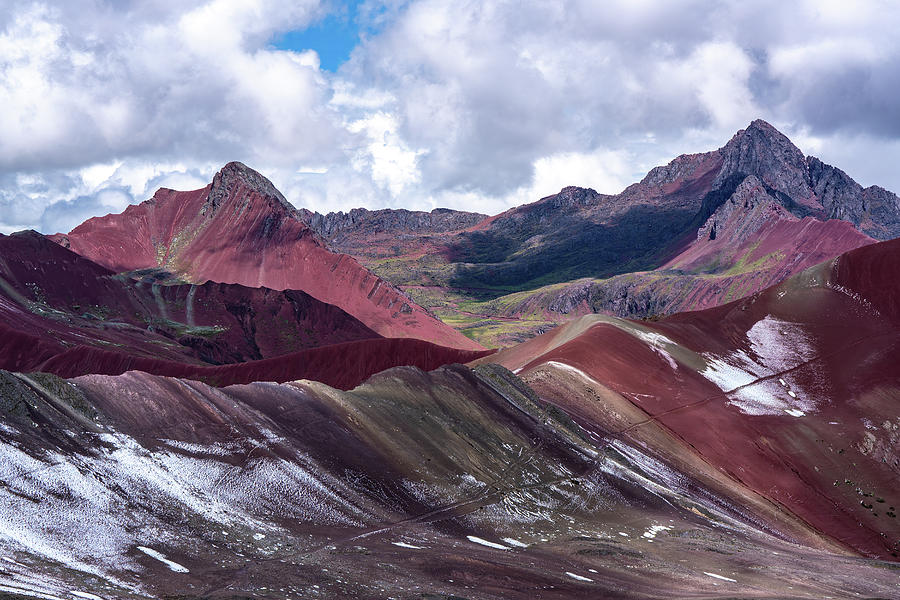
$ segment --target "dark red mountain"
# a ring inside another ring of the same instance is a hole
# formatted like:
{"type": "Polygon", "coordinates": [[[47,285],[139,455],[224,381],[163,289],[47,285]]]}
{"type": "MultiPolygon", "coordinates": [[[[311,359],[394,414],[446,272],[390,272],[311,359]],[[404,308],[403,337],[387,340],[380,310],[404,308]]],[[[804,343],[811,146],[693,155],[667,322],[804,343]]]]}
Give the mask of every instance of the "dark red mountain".
{"type": "Polygon", "coordinates": [[[216,283],[172,285],[158,282],[152,274],[140,280],[122,277],[54,243],[35,232],[24,232],[0,237],[0,321],[9,329],[44,339],[61,348],[87,345],[132,355],[195,363],[222,364],[273,357],[309,348],[355,340],[375,338],[379,335],[339,308],[321,302],[303,292],[274,290],[216,283]]]}
{"type": "Polygon", "coordinates": [[[446,348],[413,339],[386,340],[347,313],[297,290],[280,291],[209,282],[201,285],[158,283],[152,273],[140,281],[118,275],[32,231],[0,237],[0,368],[21,371],[45,371],[69,377],[91,373],[117,374],[130,370],[200,379],[218,384],[245,383],[256,380],[286,381],[301,378],[321,380],[337,387],[352,387],[377,372],[396,365],[414,365],[431,369],[447,362],[467,362],[483,353],[446,348]]]}
{"type": "Polygon", "coordinates": [[[239,163],[228,163],[206,188],[189,192],[160,189],[151,200],[127,208],[123,213],[90,219],[66,235],[57,234],[53,239],[77,253],[117,272],[154,268],[164,269],[194,283],[211,281],[282,290],[302,290],[319,300],[342,308],[382,336],[416,338],[455,348],[480,349],[478,345],[431,315],[398,290],[363,267],[352,257],[331,252],[324,243],[301,219],[298,213],[265,177],[239,163]]]}

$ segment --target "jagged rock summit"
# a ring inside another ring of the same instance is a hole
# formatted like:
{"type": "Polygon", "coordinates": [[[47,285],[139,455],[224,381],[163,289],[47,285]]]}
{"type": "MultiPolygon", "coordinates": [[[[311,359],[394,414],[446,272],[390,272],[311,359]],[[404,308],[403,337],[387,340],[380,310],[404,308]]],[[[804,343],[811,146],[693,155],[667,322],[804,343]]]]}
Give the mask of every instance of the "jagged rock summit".
{"type": "Polygon", "coordinates": [[[296,214],[296,210],[270,180],[255,170],[238,161],[233,161],[226,164],[213,178],[206,201],[201,209],[201,213],[212,216],[226,196],[240,193],[239,187],[248,192],[255,192],[264,198],[276,200],[289,214],[296,214]]]}
{"type": "Polygon", "coordinates": [[[770,194],[776,197],[790,212],[799,217],[812,216],[820,220],[837,219],[849,221],[864,233],[876,239],[891,239],[900,235],[900,200],[896,195],[876,186],[864,188],[841,170],[826,164],[814,156],[805,156],[788,138],[767,122],[757,119],[744,130],[739,131],[726,146],[719,151],[723,157],[723,165],[717,182],[735,174],[756,175],[766,186],[770,194]]]}
{"type": "Polygon", "coordinates": [[[127,208],[124,212],[90,219],[65,235],[56,234],[53,239],[81,255],[117,272],[159,267],[195,284],[210,281],[283,290],[301,290],[320,300],[340,307],[384,337],[413,337],[457,349],[479,349],[478,345],[440,321],[412,301],[402,292],[364,268],[352,257],[332,252],[314,231],[301,219],[299,213],[265,177],[241,163],[231,162],[221,169],[209,185],[198,190],[183,192],[160,188],[151,200],[127,208]]]}

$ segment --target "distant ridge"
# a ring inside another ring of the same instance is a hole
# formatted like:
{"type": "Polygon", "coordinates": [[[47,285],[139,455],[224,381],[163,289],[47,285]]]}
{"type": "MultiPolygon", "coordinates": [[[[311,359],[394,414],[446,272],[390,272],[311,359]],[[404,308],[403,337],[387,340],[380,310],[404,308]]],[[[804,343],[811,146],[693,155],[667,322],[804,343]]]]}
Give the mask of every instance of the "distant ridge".
{"type": "Polygon", "coordinates": [[[650,170],[644,178],[614,196],[578,186],[566,186],[560,192],[483,219],[475,213],[456,213],[441,229],[423,227],[428,212],[412,221],[402,210],[353,211],[316,217],[319,230],[332,248],[352,254],[383,277],[404,288],[422,304],[488,346],[507,346],[578,315],[597,313],[643,318],[711,307],[757,292],[799,271],[851,249],[900,235],[900,198],[876,185],[865,189],[840,170],[805,154],[771,124],[758,119],[734,134],[720,149],[681,156],[650,170]]]}

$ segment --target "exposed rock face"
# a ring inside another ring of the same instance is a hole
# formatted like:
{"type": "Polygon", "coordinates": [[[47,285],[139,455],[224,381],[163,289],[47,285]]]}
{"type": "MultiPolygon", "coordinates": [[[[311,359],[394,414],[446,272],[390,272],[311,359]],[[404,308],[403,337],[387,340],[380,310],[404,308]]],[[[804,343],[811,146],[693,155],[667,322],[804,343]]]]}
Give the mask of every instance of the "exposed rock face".
{"type": "MultiPolygon", "coordinates": [[[[900,235],[900,202],[895,195],[880,189],[864,189],[842,172],[812,157],[807,158],[790,140],[765,121],[757,120],[739,132],[721,149],[706,153],[680,156],[667,165],[652,169],[644,179],[615,196],[603,196],[591,190],[570,187],[553,196],[511,210],[487,221],[479,231],[465,232],[447,254],[452,260],[472,265],[461,268],[457,286],[493,283],[516,289],[586,276],[604,277],[630,271],[658,267],[686,248],[710,216],[735,194],[748,177],[759,194],[770,197],[769,207],[781,218],[789,214],[800,219],[809,216],[822,220],[837,218],[848,221],[873,238],[885,239],[900,235]]],[[[755,225],[740,227],[743,236],[766,216],[757,210],[755,225]]],[[[740,245],[742,237],[732,241],[740,245]]]]}
{"type": "Polygon", "coordinates": [[[900,199],[896,194],[878,186],[871,186],[864,189],[862,203],[863,215],[860,219],[860,229],[876,239],[891,239],[900,235],[900,199]]]}
{"type": "Polygon", "coordinates": [[[765,121],[755,120],[744,130],[740,131],[719,151],[723,158],[722,167],[712,187],[717,187],[729,177],[735,174],[754,175],[767,187],[785,195],[784,201],[793,204],[800,217],[820,211],[821,205],[815,198],[811,188],[806,159],[800,150],[786,137],[765,121]]]}
{"type": "Polygon", "coordinates": [[[746,129],[741,131],[720,151],[723,155],[723,167],[714,185],[719,184],[732,174],[756,175],[777,201],[797,217],[812,216],[821,219],[839,219],[851,222],[863,232],[876,239],[889,239],[900,236],[900,201],[895,194],[876,187],[864,188],[838,168],[826,164],[812,156],[806,157],[788,138],[764,121],[756,120],[746,129]]]}
{"type": "Polygon", "coordinates": [[[299,214],[264,176],[239,163],[229,163],[215,177],[211,185],[199,190],[184,192],[162,189],[149,201],[127,208],[123,213],[90,219],[65,236],[55,236],[56,241],[69,244],[73,251],[117,272],[159,267],[175,273],[192,282],[214,281],[283,290],[301,290],[324,302],[338,306],[381,335],[387,337],[413,337],[456,348],[477,349],[478,345],[440,321],[410,300],[404,293],[364,268],[352,257],[332,252],[321,238],[302,221],[299,214]]]}
{"type": "Polygon", "coordinates": [[[693,178],[697,173],[699,168],[705,170],[713,153],[699,153],[678,156],[666,165],[654,167],[640,182],[632,184],[623,191],[623,196],[630,197],[638,196],[657,195],[661,194],[664,186],[693,178]]]}
{"type": "MultiPolygon", "coordinates": [[[[239,162],[234,161],[227,164],[214,176],[207,198],[199,212],[212,218],[220,205],[229,195],[235,195],[244,192],[254,192],[265,198],[276,201],[287,214],[296,214],[296,210],[268,179],[256,171],[239,162]]],[[[245,193],[245,201],[241,204],[245,208],[249,207],[249,195],[245,193]]]]}
{"type": "Polygon", "coordinates": [[[858,226],[860,230],[877,239],[889,239],[900,235],[900,200],[895,194],[877,186],[864,188],[838,168],[826,164],[811,155],[808,159],[810,177],[816,194],[820,199],[829,218],[835,218],[849,221],[858,226]]]}
{"type": "Polygon", "coordinates": [[[564,188],[557,194],[546,198],[546,205],[555,209],[560,209],[592,206],[598,204],[600,200],[607,196],[598,193],[594,190],[590,188],[582,188],[575,186],[569,186],[564,188]]]}
{"type": "Polygon", "coordinates": [[[372,234],[387,232],[398,234],[421,233],[443,233],[465,229],[483,221],[488,215],[438,208],[430,212],[414,211],[403,209],[385,209],[373,211],[362,208],[355,208],[346,213],[334,212],[324,215],[305,210],[301,211],[304,221],[324,239],[331,241],[336,237],[357,234],[372,234]]]}
{"type": "Polygon", "coordinates": [[[697,240],[714,240],[722,236],[731,244],[736,246],[741,244],[772,219],[792,219],[790,213],[771,196],[767,192],[763,183],[756,177],[752,175],[745,178],[725,203],[721,204],[698,230],[697,240]]]}

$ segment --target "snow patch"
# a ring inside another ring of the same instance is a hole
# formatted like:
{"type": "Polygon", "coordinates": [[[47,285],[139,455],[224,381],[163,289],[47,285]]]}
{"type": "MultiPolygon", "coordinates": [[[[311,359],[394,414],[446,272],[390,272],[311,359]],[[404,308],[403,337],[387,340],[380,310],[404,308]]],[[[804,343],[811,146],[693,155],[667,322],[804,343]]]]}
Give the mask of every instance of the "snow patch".
{"type": "Polygon", "coordinates": [[[45,592],[9,585],[0,584],[0,592],[5,592],[25,596],[39,598],[47,600],[63,600],[62,598],[45,592]]]}
{"type": "Polygon", "coordinates": [[[556,361],[548,361],[543,364],[561,369],[575,374],[591,382],[595,381],[591,377],[579,369],[568,364],[556,361]]]}
{"type": "Polygon", "coordinates": [[[805,416],[805,414],[807,414],[800,410],[796,409],[786,409],[783,411],[789,415],[796,417],[800,417],[805,416]]]}
{"type": "Polygon", "coordinates": [[[497,549],[506,550],[510,550],[510,547],[495,543],[475,536],[470,535],[466,538],[471,542],[493,548],[497,549]]]}
{"type": "Polygon", "coordinates": [[[512,546],[524,548],[528,548],[528,544],[519,541],[513,538],[506,537],[501,540],[512,546]]]}
{"type": "MultiPolygon", "coordinates": [[[[609,443],[611,447],[624,456],[633,467],[626,467],[614,461],[616,468],[608,471],[619,475],[627,474],[630,479],[637,479],[641,485],[652,491],[653,489],[674,491],[687,489],[691,483],[685,481],[683,475],[659,461],[618,439],[614,439],[609,443]]],[[[602,470],[607,471],[609,465],[602,470]]]]}
{"type": "Polygon", "coordinates": [[[651,539],[655,538],[657,534],[663,531],[671,530],[673,528],[669,526],[659,525],[653,525],[646,531],[641,535],[645,538],[651,539]]]}
{"type": "Polygon", "coordinates": [[[800,325],[781,320],[768,315],[754,324],[747,334],[747,338],[751,343],[753,352],[767,368],[777,372],[791,369],[814,358],[816,354],[814,346],[809,336],[800,325]]]}
{"type": "Polygon", "coordinates": [[[736,580],[734,579],[719,575],[714,573],[708,572],[704,572],[704,574],[710,577],[715,578],[721,580],[732,582],[736,582],[736,580]]]}
{"type": "Polygon", "coordinates": [[[749,385],[758,378],[754,372],[748,372],[745,368],[757,367],[743,351],[739,351],[728,357],[733,362],[744,365],[744,369],[712,355],[704,355],[707,361],[707,367],[700,374],[714,383],[724,392],[729,392],[737,388],[749,385]]]}
{"type": "Polygon", "coordinates": [[[639,329],[628,330],[634,335],[651,346],[656,353],[666,360],[670,367],[674,370],[678,370],[678,365],[667,349],[677,347],[674,341],[659,333],[651,331],[647,331],[639,329]]]}
{"type": "Polygon", "coordinates": [[[593,582],[593,580],[589,578],[570,572],[566,571],[565,574],[570,577],[577,580],[587,582],[593,582]]]}
{"type": "MultiPolygon", "coordinates": [[[[347,500],[346,486],[299,451],[289,458],[260,457],[238,467],[219,460],[207,447],[186,444],[176,450],[163,448],[152,453],[132,437],[118,433],[106,433],[95,436],[97,442],[90,453],[61,453],[51,450],[30,454],[10,443],[0,443],[0,478],[12,493],[0,494],[0,546],[7,554],[18,551],[27,552],[124,586],[113,574],[135,568],[130,550],[147,538],[177,547],[180,541],[166,534],[172,530],[163,517],[173,511],[212,523],[266,530],[270,515],[340,524],[357,524],[365,517],[363,511],[347,500]],[[140,499],[143,510],[132,513],[121,509],[123,497],[140,499]],[[186,450],[203,456],[185,455],[186,450]]],[[[245,454],[251,439],[241,445],[245,454]]]]}
{"type": "Polygon", "coordinates": [[[393,545],[404,548],[411,549],[424,549],[424,547],[414,545],[403,542],[392,542],[393,545]]]}
{"type": "Polygon", "coordinates": [[[174,449],[181,450],[189,454],[204,455],[226,456],[241,452],[241,447],[236,444],[227,445],[218,443],[212,444],[201,444],[184,442],[170,439],[159,440],[164,444],[174,449]]]}
{"type": "Polygon", "coordinates": [[[137,549],[149,556],[161,562],[174,572],[185,573],[190,572],[187,568],[177,563],[166,558],[165,555],[151,548],[143,546],[138,546],[137,549]]]}
{"type": "Polygon", "coordinates": [[[88,600],[103,600],[103,598],[94,594],[80,591],[76,590],[71,590],[70,593],[75,596],[81,598],[88,600]]]}
{"type": "Polygon", "coordinates": [[[729,404],[738,408],[742,413],[752,415],[775,415],[791,410],[806,413],[814,412],[816,406],[813,400],[800,398],[786,380],[786,374],[774,380],[778,374],[789,371],[807,363],[816,357],[816,352],[812,339],[801,326],[768,315],[755,323],[747,333],[747,338],[750,343],[750,353],[740,349],[726,356],[718,356],[710,353],[704,354],[707,364],[701,374],[727,394],[729,404]]]}

